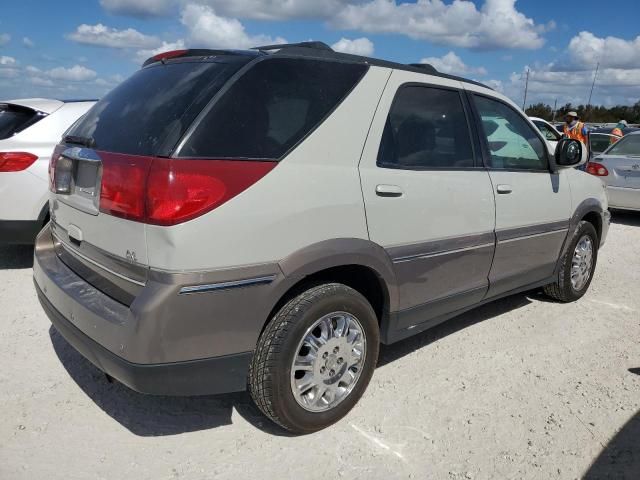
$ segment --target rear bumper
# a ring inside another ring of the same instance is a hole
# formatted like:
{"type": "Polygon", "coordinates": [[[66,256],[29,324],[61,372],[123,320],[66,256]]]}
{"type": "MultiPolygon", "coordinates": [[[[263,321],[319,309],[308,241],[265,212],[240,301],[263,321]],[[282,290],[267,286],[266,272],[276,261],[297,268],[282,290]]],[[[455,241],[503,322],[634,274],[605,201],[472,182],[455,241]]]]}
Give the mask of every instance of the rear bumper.
{"type": "Polygon", "coordinates": [[[613,209],[640,210],[640,189],[607,186],[607,191],[609,202],[609,207],[613,209]]]}
{"type": "Polygon", "coordinates": [[[40,220],[29,221],[9,220],[0,220],[0,245],[34,244],[36,237],[43,226],[40,220]]]}
{"type": "MultiPolygon", "coordinates": [[[[243,277],[249,266],[240,271],[187,274],[149,273],[149,278],[129,306],[109,296],[72,270],[58,255],[50,227],[41,232],[36,241],[33,272],[35,285],[44,309],[54,325],[72,346],[100,369],[136,391],[154,394],[189,395],[226,393],[245,389],[249,363],[269,307],[264,302],[271,302],[276,282],[241,288],[223,289],[201,293],[183,294],[185,287],[192,283],[204,283],[212,278],[230,281],[243,277]]],[[[264,276],[268,267],[251,267],[250,274],[258,271],[264,276]]]]}
{"type": "Polygon", "coordinates": [[[241,391],[246,388],[248,366],[253,352],[190,361],[161,364],[138,364],[129,362],[114,354],[84,334],[56,310],[36,284],[36,288],[41,305],[54,326],[70,345],[99,369],[135,391],[148,394],[181,396],[214,394],[241,391]]]}

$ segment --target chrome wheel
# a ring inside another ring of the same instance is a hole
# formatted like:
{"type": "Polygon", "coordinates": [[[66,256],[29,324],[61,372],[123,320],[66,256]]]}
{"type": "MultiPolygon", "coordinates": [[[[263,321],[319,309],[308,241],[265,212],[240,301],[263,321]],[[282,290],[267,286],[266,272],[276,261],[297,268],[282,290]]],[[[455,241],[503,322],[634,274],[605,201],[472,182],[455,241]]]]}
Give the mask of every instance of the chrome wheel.
{"type": "Polygon", "coordinates": [[[291,367],[291,386],[294,397],[299,405],[309,412],[320,412],[330,410],[341,402],[351,393],[361,374],[366,359],[366,337],[362,326],[356,317],[346,312],[335,312],[324,316],[315,322],[305,333],[297,348],[291,367]]]}
{"type": "Polygon", "coordinates": [[[571,283],[574,290],[578,291],[582,289],[588,281],[590,277],[593,260],[593,243],[591,239],[588,235],[583,235],[578,242],[575,248],[572,260],[571,271],[571,283]]]}

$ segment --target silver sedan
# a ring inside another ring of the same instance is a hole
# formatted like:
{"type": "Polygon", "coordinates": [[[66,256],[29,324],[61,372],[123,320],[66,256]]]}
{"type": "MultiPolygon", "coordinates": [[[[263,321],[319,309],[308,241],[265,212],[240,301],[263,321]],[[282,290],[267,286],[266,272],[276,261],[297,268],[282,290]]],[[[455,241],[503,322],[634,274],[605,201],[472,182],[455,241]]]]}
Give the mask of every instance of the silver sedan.
{"type": "Polygon", "coordinates": [[[626,135],[587,164],[587,172],[600,177],[606,185],[609,198],[609,207],[616,209],[633,210],[640,211],[640,130],[626,135]]]}

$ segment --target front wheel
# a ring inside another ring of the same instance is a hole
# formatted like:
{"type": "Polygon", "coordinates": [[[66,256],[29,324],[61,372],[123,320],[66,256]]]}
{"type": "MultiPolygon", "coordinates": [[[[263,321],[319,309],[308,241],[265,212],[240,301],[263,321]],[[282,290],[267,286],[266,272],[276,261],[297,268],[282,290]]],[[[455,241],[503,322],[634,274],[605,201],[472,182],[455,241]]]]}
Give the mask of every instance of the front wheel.
{"type": "Polygon", "coordinates": [[[592,224],[582,220],[575,229],[569,245],[562,259],[557,281],[544,287],[545,294],[561,302],[572,302],[582,297],[588,289],[593,277],[597,260],[599,242],[597,232],[592,224]]]}
{"type": "Polygon", "coordinates": [[[338,421],[350,411],[362,395],[370,380],[377,362],[379,347],[379,332],[377,318],[370,304],[360,293],[342,284],[329,283],[312,287],[289,301],[272,318],[259,340],[249,371],[249,388],[252,398],[263,413],[276,423],[293,433],[308,433],[319,430],[338,421]]]}

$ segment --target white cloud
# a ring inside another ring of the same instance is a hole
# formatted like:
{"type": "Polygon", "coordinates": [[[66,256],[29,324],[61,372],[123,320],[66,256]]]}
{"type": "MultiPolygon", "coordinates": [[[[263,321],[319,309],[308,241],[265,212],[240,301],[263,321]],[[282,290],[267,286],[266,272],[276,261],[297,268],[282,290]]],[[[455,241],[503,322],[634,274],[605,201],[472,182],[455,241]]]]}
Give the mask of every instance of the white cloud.
{"type": "Polygon", "coordinates": [[[181,22],[189,30],[189,44],[195,47],[226,48],[232,48],[236,49],[253,47],[263,44],[282,43],[287,41],[279,37],[275,38],[263,35],[251,35],[246,32],[243,24],[238,19],[218,16],[212,8],[202,5],[188,4],[181,12],[181,22]]]}
{"type": "Polygon", "coordinates": [[[430,64],[438,70],[443,73],[459,75],[486,75],[488,71],[483,67],[472,67],[465,64],[459,56],[452,51],[441,57],[427,57],[420,60],[420,63],[426,63],[430,64]]]}
{"type": "Polygon", "coordinates": [[[66,36],[72,40],[79,43],[98,46],[117,48],[152,48],[159,44],[160,40],[156,37],[143,34],[135,29],[129,28],[122,30],[115,29],[99,23],[95,25],[82,24],[77,27],[76,31],[66,36]]]}
{"type": "Polygon", "coordinates": [[[345,5],[351,3],[361,3],[356,0],[267,0],[237,0],[233,1],[223,0],[196,0],[200,3],[207,4],[223,15],[235,17],[263,20],[282,20],[302,18],[309,18],[324,19],[328,18],[345,5]]]}
{"type": "Polygon", "coordinates": [[[57,67],[47,71],[45,74],[54,80],[69,81],[80,82],[94,79],[97,75],[95,71],[80,65],[76,65],[69,68],[61,67],[57,67]]]}
{"type": "Polygon", "coordinates": [[[23,37],[22,40],[23,45],[27,47],[28,48],[32,48],[36,45],[35,44],[29,37],[23,37]]]}
{"type": "Polygon", "coordinates": [[[249,19],[278,21],[303,18],[324,21],[337,29],[379,33],[391,33],[451,46],[475,49],[538,49],[545,43],[542,34],[556,28],[553,19],[545,24],[537,24],[516,8],[516,0],[485,0],[478,8],[473,0],[417,0],[411,3],[402,0],[176,0],[100,0],[104,8],[111,12],[135,15],[160,15],[169,13],[173,6],[181,5],[185,6],[210,7],[216,15],[231,22],[235,19],[249,19]]]}
{"type": "Polygon", "coordinates": [[[545,43],[541,35],[549,26],[536,25],[533,20],[527,17],[516,9],[514,0],[486,0],[479,10],[473,2],[466,0],[457,0],[447,5],[442,0],[419,0],[415,3],[399,3],[395,0],[373,0],[369,2],[347,5],[330,20],[330,24],[338,28],[370,32],[403,34],[415,39],[427,40],[434,43],[481,50],[504,48],[537,49],[545,43]]]}
{"type": "Polygon", "coordinates": [[[16,64],[16,62],[15,58],[8,56],[0,56],[0,66],[12,66],[16,64]]]}
{"type": "Polygon", "coordinates": [[[127,15],[138,17],[146,17],[161,16],[169,14],[172,8],[177,2],[174,0],[100,0],[100,5],[107,11],[114,14],[127,15]]]}
{"type": "Polygon", "coordinates": [[[609,68],[629,69],[640,68],[640,36],[630,40],[626,40],[616,37],[611,36],[604,38],[597,37],[592,33],[587,31],[583,31],[571,39],[568,48],[569,54],[571,59],[576,66],[584,68],[594,68],[598,62],[602,67],[609,68]]]}
{"type": "Polygon", "coordinates": [[[0,46],[3,46],[7,44],[11,40],[11,36],[10,35],[6,33],[2,33],[1,35],[0,33],[0,46]]]}
{"type": "Polygon", "coordinates": [[[374,44],[368,38],[364,37],[351,40],[343,37],[337,42],[332,45],[332,48],[337,51],[350,54],[366,56],[372,56],[374,52],[374,44]]]}

